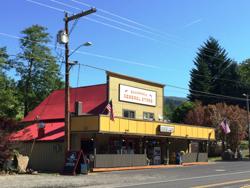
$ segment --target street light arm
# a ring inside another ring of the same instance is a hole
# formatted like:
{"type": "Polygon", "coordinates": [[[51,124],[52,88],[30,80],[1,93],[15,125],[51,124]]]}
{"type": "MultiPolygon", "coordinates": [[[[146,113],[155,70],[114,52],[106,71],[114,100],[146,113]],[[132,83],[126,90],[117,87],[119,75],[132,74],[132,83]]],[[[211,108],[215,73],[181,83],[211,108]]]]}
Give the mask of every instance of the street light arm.
{"type": "Polygon", "coordinates": [[[80,45],[74,50],[69,54],[69,57],[72,55],[79,49],[83,46],[85,45],[83,44],[80,45]]]}
{"type": "Polygon", "coordinates": [[[83,46],[90,46],[93,44],[91,42],[87,42],[85,43],[80,45],[74,50],[69,54],[69,57],[72,55],[79,49],[83,46]]]}

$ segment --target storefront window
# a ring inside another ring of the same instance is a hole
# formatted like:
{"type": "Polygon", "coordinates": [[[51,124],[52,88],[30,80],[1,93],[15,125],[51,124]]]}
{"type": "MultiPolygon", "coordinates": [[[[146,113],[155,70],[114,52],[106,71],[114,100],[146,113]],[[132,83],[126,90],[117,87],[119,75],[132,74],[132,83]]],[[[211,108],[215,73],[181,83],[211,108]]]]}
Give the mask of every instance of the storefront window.
{"type": "Polygon", "coordinates": [[[154,120],[154,113],[147,112],[143,112],[143,119],[148,120],[152,120],[150,121],[154,120]]]}
{"type": "Polygon", "coordinates": [[[140,152],[139,139],[131,138],[111,138],[109,142],[110,148],[110,153],[113,154],[140,154],[140,152]]]}
{"type": "Polygon", "coordinates": [[[135,111],[127,110],[123,110],[123,117],[130,118],[135,118],[135,111]]]}

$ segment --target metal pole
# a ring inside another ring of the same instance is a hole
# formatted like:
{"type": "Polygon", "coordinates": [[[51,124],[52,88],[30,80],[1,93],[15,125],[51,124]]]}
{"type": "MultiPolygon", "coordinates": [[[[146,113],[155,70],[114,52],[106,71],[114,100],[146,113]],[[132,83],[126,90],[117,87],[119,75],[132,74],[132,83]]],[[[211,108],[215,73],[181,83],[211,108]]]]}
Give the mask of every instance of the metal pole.
{"type": "Polygon", "coordinates": [[[249,154],[249,159],[250,157],[250,131],[249,116],[249,96],[250,95],[246,94],[246,98],[247,112],[247,118],[248,132],[248,140],[249,154]]]}
{"type": "MultiPolygon", "coordinates": [[[[65,44],[65,137],[66,151],[69,151],[70,149],[70,111],[69,113],[70,107],[70,99],[69,82],[69,46],[67,41],[65,44]]],[[[69,14],[65,13],[65,19],[64,17],[65,25],[65,32],[68,37],[68,15],[69,14]]]]}

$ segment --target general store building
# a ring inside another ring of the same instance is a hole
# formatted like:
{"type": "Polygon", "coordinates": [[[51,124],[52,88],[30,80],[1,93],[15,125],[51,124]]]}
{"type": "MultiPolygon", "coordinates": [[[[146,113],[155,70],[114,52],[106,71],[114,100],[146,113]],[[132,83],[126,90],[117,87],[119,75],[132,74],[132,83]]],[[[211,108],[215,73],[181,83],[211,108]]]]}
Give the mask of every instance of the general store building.
{"type": "MultiPolygon", "coordinates": [[[[207,161],[207,143],[215,139],[215,133],[213,128],[192,125],[168,123],[163,119],[164,95],[164,85],[132,77],[111,72],[106,72],[107,79],[105,84],[74,88],[70,88],[71,98],[71,150],[83,150],[84,154],[89,157],[94,168],[111,167],[171,164],[175,163],[176,153],[183,151],[183,162],[190,162],[207,161]],[[115,117],[114,120],[110,119],[106,106],[111,100],[115,117]]],[[[59,171],[63,167],[64,158],[64,90],[58,90],[53,92],[39,105],[24,118],[22,122],[24,128],[12,135],[12,139],[21,141],[21,151],[25,154],[30,155],[30,166],[35,169],[42,170],[59,171]]]]}

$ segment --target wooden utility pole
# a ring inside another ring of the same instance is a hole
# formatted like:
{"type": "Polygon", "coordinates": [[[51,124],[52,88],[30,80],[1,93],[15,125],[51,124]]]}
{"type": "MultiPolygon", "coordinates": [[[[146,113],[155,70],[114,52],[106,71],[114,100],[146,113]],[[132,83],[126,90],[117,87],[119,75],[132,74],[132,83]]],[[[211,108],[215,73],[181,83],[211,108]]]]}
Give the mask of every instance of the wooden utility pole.
{"type": "Polygon", "coordinates": [[[65,43],[65,146],[66,151],[69,151],[71,147],[71,143],[70,130],[71,130],[70,125],[70,98],[69,79],[70,64],[69,62],[69,36],[68,25],[70,21],[78,19],[82,17],[90,14],[96,12],[96,9],[94,8],[89,9],[89,10],[81,12],[81,13],[70,16],[68,16],[68,13],[65,13],[65,19],[64,17],[65,27],[65,34],[67,38],[68,36],[68,41],[66,42],[65,43]]]}
{"type": "MultiPolygon", "coordinates": [[[[66,151],[69,151],[70,149],[70,113],[70,98],[69,81],[69,46],[68,42],[66,43],[65,44],[65,143],[66,151]]],[[[66,36],[70,36],[68,34],[68,13],[65,13],[65,19],[64,17],[65,27],[65,32],[66,36]]]]}

